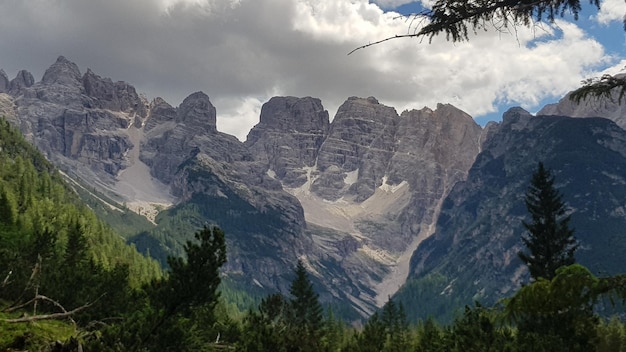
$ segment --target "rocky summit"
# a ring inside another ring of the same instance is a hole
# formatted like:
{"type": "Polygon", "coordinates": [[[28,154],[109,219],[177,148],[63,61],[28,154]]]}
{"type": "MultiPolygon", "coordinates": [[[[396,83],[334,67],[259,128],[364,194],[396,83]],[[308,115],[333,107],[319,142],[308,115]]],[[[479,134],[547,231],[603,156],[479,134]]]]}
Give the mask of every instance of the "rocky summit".
{"type": "Polygon", "coordinates": [[[526,268],[516,254],[524,248],[520,239],[524,231],[522,220],[529,221],[523,198],[530,183],[530,178],[540,161],[553,171],[557,186],[563,194],[580,247],[575,257],[580,263],[603,275],[623,272],[623,265],[617,262],[626,243],[626,219],[623,215],[623,200],[626,195],[626,132],[610,120],[601,118],[577,118],[544,115],[534,116],[518,107],[505,112],[502,123],[492,126],[492,135],[485,142],[465,180],[457,183],[443,202],[433,235],[424,241],[413,255],[407,284],[398,295],[403,301],[415,303],[417,295],[422,303],[414,313],[422,316],[432,315],[454,317],[449,307],[457,307],[477,301],[489,305],[511,295],[530,280],[526,268]]]}
{"type": "Polygon", "coordinates": [[[523,196],[534,168],[539,160],[552,168],[568,203],[582,246],[578,259],[595,270],[615,271],[624,237],[624,202],[626,178],[626,139],[621,106],[604,102],[600,109],[589,100],[577,105],[567,100],[545,107],[536,117],[517,107],[504,114],[503,121],[480,128],[469,115],[449,104],[398,113],[375,98],[348,97],[331,120],[320,99],[309,97],[274,97],[263,105],[258,124],[250,131],[245,142],[217,130],[218,112],[205,92],[193,92],[176,108],[159,97],[149,100],[129,84],[101,77],[89,69],[84,74],[69,60],[60,56],[37,83],[28,71],[20,71],[12,81],[0,70],[0,113],[19,128],[78,187],[116,212],[135,211],[150,220],[150,227],[123,234],[141,250],[163,261],[168,254],[181,255],[183,243],[205,224],[217,224],[227,233],[228,261],[223,270],[226,284],[256,295],[288,291],[294,265],[299,258],[310,273],[323,302],[339,307],[341,315],[352,318],[368,316],[395,294],[414,317],[451,316],[455,308],[476,299],[488,303],[509,295],[527,279],[527,272],[517,257],[525,212],[523,196]]]}

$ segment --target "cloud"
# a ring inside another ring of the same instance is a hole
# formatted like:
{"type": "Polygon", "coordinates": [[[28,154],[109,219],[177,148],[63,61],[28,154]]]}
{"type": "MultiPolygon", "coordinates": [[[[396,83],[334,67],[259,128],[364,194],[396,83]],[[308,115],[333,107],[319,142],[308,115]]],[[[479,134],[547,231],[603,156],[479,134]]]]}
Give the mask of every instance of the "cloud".
{"type": "Polygon", "coordinates": [[[375,96],[384,104],[394,106],[399,110],[435,106],[438,102],[451,103],[475,116],[494,111],[499,104],[520,104],[528,108],[549,96],[555,98],[576,87],[582,79],[606,66],[607,59],[602,46],[577,26],[566,22],[547,28],[520,28],[514,33],[486,32],[471,38],[469,42],[453,44],[438,36],[431,43],[417,39],[393,40],[347,55],[352,49],[364,44],[408,31],[408,24],[394,13],[382,11],[379,5],[396,6],[407,1],[378,1],[378,5],[365,0],[132,0],[5,0],[0,3],[0,12],[8,15],[0,23],[0,66],[11,76],[24,67],[39,77],[58,55],[63,55],[77,63],[83,72],[88,67],[99,75],[129,82],[150,98],[160,96],[176,106],[190,93],[201,90],[208,94],[217,109],[219,129],[243,139],[258,118],[259,107],[273,95],[313,96],[320,98],[333,117],[338,107],[350,96],[375,96]]]}
{"type": "Polygon", "coordinates": [[[416,2],[415,0],[376,0],[372,2],[377,4],[383,8],[390,9],[394,9],[402,5],[408,4],[416,2]]]}
{"type": "Polygon", "coordinates": [[[601,4],[601,8],[596,17],[594,18],[600,23],[606,25],[613,21],[623,21],[624,17],[626,14],[626,2],[623,0],[604,0],[601,4]]]}

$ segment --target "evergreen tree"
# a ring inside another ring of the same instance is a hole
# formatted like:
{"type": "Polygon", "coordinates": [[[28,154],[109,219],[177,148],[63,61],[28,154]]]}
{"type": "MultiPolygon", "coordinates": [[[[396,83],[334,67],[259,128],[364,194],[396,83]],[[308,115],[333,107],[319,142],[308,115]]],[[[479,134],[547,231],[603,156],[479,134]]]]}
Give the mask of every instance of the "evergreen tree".
{"type": "MultiPolygon", "coordinates": [[[[169,277],[154,281],[148,290],[153,310],[150,317],[153,321],[148,329],[142,333],[143,337],[134,344],[133,349],[146,348],[160,348],[165,349],[184,346],[189,349],[190,345],[185,345],[185,339],[189,338],[189,329],[184,328],[186,321],[183,316],[189,317],[194,309],[202,308],[208,315],[212,315],[220,295],[218,287],[221,282],[220,273],[220,268],[226,261],[225,233],[217,227],[210,228],[206,226],[200,231],[196,232],[195,237],[198,242],[187,241],[184,247],[188,258],[168,257],[168,263],[170,267],[169,277]]],[[[206,316],[205,321],[213,321],[213,316],[206,316]]]]}
{"type": "Polygon", "coordinates": [[[591,351],[597,342],[597,330],[598,317],[594,312],[594,306],[600,295],[612,290],[612,283],[597,278],[586,268],[578,264],[559,268],[555,277],[551,280],[540,278],[536,281],[521,288],[506,304],[506,313],[517,326],[517,342],[520,351],[549,351],[553,352],[562,351],[591,351]]]}
{"type": "Polygon", "coordinates": [[[430,317],[423,323],[422,323],[419,329],[419,337],[418,342],[416,348],[416,352],[441,352],[448,351],[445,344],[444,333],[440,327],[437,324],[432,317],[430,317]]]}
{"type": "Polygon", "coordinates": [[[397,352],[404,351],[408,351],[411,349],[411,345],[408,321],[402,303],[397,304],[390,298],[383,308],[382,315],[382,320],[387,331],[387,342],[386,340],[384,351],[397,352]]]}
{"type": "Polygon", "coordinates": [[[369,319],[364,327],[362,332],[356,336],[357,351],[364,352],[378,352],[383,351],[387,338],[387,328],[384,321],[383,321],[380,316],[376,311],[369,319]]]}
{"type": "Polygon", "coordinates": [[[528,233],[521,238],[529,253],[521,251],[517,254],[528,267],[532,278],[536,280],[541,277],[550,280],[556,275],[556,270],[560,267],[575,263],[574,253],[578,246],[577,242],[573,235],[574,230],[569,227],[570,216],[566,214],[566,207],[559,191],[554,188],[554,178],[549,170],[548,171],[540,161],[537,171],[533,174],[530,187],[526,194],[525,203],[532,220],[531,222],[522,222],[528,233]]]}
{"type": "Polygon", "coordinates": [[[303,262],[299,260],[295,270],[295,277],[291,284],[290,291],[292,298],[290,302],[291,308],[291,315],[290,324],[291,328],[295,330],[293,336],[297,344],[301,346],[303,351],[309,350],[314,351],[319,350],[319,343],[321,338],[323,323],[323,310],[318,300],[318,296],[314,290],[303,262]]]}
{"type": "Polygon", "coordinates": [[[268,296],[262,300],[259,305],[258,312],[250,311],[244,320],[244,324],[241,345],[242,351],[250,351],[261,352],[265,351],[278,352],[285,351],[288,345],[287,341],[288,327],[286,318],[289,314],[290,304],[281,293],[277,293],[268,296]]]}

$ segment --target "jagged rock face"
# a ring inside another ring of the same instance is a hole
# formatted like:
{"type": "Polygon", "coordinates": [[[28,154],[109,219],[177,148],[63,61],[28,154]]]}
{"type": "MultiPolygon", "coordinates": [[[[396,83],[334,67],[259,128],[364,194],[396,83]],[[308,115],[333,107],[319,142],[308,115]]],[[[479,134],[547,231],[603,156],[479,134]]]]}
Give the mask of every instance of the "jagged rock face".
{"type": "Polygon", "coordinates": [[[323,107],[320,100],[315,98],[273,97],[262,108],[259,123],[249,132],[245,144],[253,154],[256,160],[267,163],[269,169],[273,171],[277,178],[281,180],[286,187],[299,187],[307,181],[307,172],[302,168],[313,166],[316,161],[319,149],[327,136],[330,124],[328,113],[323,107]]]}
{"type": "Polygon", "coordinates": [[[16,122],[16,107],[14,103],[14,99],[9,95],[5,93],[0,93],[0,117],[3,117],[12,122],[16,122]]]}
{"type": "Polygon", "coordinates": [[[24,89],[30,87],[34,84],[34,78],[31,73],[25,70],[21,70],[14,79],[10,81],[9,86],[8,93],[14,96],[17,96],[23,93],[24,89]]]}
{"type": "Polygon", "coordinates": [[[202,92],[197,92],[188,96],[179,107],[177,117],[177,123],[195,123],[197,127],[202,128],[201,132],[206,133],[217,132],[216,123],[216,109],[211,103],[208,96],[202,92]]]}
{"type": "MultiPolygon", "coordinates": [[[[620,88],[618,87],[612,90],[611,99],[599,99],[591,97],[582,100],[578,103],[571,99],[569,94],[562,98],[558,103],[546,105],[536,114],[541,115],[551,115],[577,117],[603,117],[612,120],[626,130],[626,105],[623,100],[620,100],[620,88]]],[[[626,77],[626,74],[622,74],[615,77],[626,77]]]]}
{"type": "Polygon", "coordinates": [[[9,91],[10,83],[6,74],[4,70],[0,69],[0,93],[6,93],[9,91]]]}
{"type": "Polygon", "coordinates": [[[199,153],[203,153],[220,163],[232,163],[238,161],[251,161],[252,157],[246,148],[235,137],[221,133],[216,130],[216,111],[206,94],[200,92],[189,95],[176,110],[160,98],[151,103],[151,113],[145,127],[145,141],[141,149],[140,159],[150,167],[153,175],[166,184],[171,182],[178,169],[183,162],[199,153]]]}
{"type": "MultiPolygon", "coordinates": [[[[443,204],[434,235],[422,243],[412,257],[409,279],[410,287],[422,287],[422,316],[441,313],[477,300],[484,304],[490,304],[501,298],[509,296],[528,278],[526,269],[516,254],[522,249],[521,236],[524,232],[522,219],[528,220],[523,198],[539,160],[554,172],[556,183],[571,211],[572,225],[576,230],[575,234],[582,245],[576,255],[577,260],[595,272],[611,273],[619,270],[618,260],[626,245],[626,221],[623,200],[626,195],[626,132],[609,120],[596,118],[580,119],[552,116],[533,116],[520,109],[513,109],[504,115],[503,122],[496,127],[470,170],[466,181],[457,183],[443,204]]],[[[410,297],[412,292],[400,292],[399,297],[410,297]]]]}
{"type": "MultiPolygon", "coordinates": [[[[10,93],[16,97],[17,117],[21,129],[27,137],[31,139],[52,161],[65,166],[66,171],[79,171],[88,164],[93,171],[102,175],[114,176],[129,164],[125,154],[134,146],[125,132],[132,122],[129,116],[101,109],[105,102],[98,103],[97,97],[90,97],[85,88],[78,66],[61,56],[45,73],[41,82],[33,84],[32,75],[22,70],[11,83],[10,93]]],[[[101,79],[91,73],[90,84],[101,79]]]]}
{"type": "Polygon", "coordinates": [[[308,229],[320,253],[314,249],[306,253],[313,267],[325,272],[319,276],[324,280],[331,278],[335,284],[326,284],[335,300],[351,301],[354,307],[364,315],[372,314],[377,304],[384,303],[394,289],[379,289],[375,287],[387,287],[386,280],[402,280],[402,270],[408,270],[408,258],[405,266],[399,263],[401,257],[410,255],[415,248],[412,243],[419,236],[426,236],[437,214],[437,207],[454,183],[464,178],[479,149],[481,129],[470,116],[449,105],[439,105],[436,111],[428,109],[410,111],[398,116],[395,109],[381,104],[374,98],[349,98],[339,109],[325,136],[319,132],[326,124],[326,117],[320,120],[318,111],[324,111],[318,102],[309,98],[275,97],[264,106],[260,123],[250,132],[247,143],[259,161],[266,164],[269,173],[277,178],[303,205],[307,221],[314,225],[308,229]],[[294,134],[306,139],[306,146],[294,142],[294,134]],[[351,272],[350,278],[342,277],[342,272],[351,272]]]}
{"type": "Polygon", "coordinates": [[[393,152],[397,115],[395,109],[381,104],[373,97],[364,99],[353,97],[347,100],[338,110],[334,120],[328,137],[320,149],[317,164],[319,174],[313,183],[311,189],[314,193],[325,199],[335,200],[345,196],[351,196],[357,201],[362,201],[370,197],[381,183],[393,152]],[[351,179],[349,173],[357,174],[356,180],[351,179]]]}
{"type": "MultiPolygon", "coordinates": [[[[229,259],[225,271],[239,277],[246,285],[260,285],[270,291],[288,289],[288,277],[299,253],[312,252],[311,238],[303,235],[306,228],[303,210],[297,199],[284,191],[279,181],[267,174],[267,164],[255,161],[249,150],[233,136],[218,132],[216,128],[216,110],[205,93],[192,93],[176,109],[159,97],[149,104],[128,84],[101,77],[89,70],[82,76],[77,65],[60,56],[45,73],[41,82],[35,84],[24,71],[8,87],[15,98],[0,92],[0,111],[17,111],[14,122],[49,158],[63,169],[104,191],[115,191],[118,183],[131,164],[142,179],[135,182],[151,183],[150,175],[164,182],[163,186],[175,194],[177,203],[172,211],[191,205],[202,219],[200,224],[216,223],[228,233],[229,259]]],[[[186,234],[172,234],[174,241],[184,242],[186,234]]],[[[118,199],[133,201],[123,196],[118,199]]]]}
{"type": "Polygon", "coordinates": [[[226,273],[237,273],[244,274],[243,282],[249,285],[253,282],[269,289],[288,290],[288,282],[276,278],[290,275],[291,266],[284,264],[296,261],[296,253],[301,253],[312,246],[309,238],[302,235],[306,227],[302,208],[296,198],[284,192],[277,181],[261,174],[262,170],[250,163],[225,164],[208,155],[200,152],[186,161],[173,178],[172,185],[173,190],[181,194],[181,206],[188,204],[195,204],[204,218],[218,224],[227,234],[228,260],[224,268],[226,273]],[[258,182],[254,184],[249,179],[243,180],[240,174],[245,171],[254,174],[269,183],[258,182]]]}
{"type": "Polygon", "coordinates": [[[124,82],[113,82],[108,78],[103,78],[97,75],[89,69],[82,77],[82,82],[86,95],[93,98],[90,103],[90,107],[115,111],[119,111],[131,114],[136,114],[145,119],[148,112],[145,101],[136,92],[135,88],[124,82]]]}
{"type": "Polygon", "coordinates": [[[450,105],[439,104],[435,111],[427,108],[405,112],[400,117],[396,137],[397,141],[394,153],[390,163],[387,184],[394,185],[407,181],[413,191],[411,201],[402,213],[404,234],[418,234],[434,222],[441,201],[457,182],[464,180],[479,151],[479,142],[482,130],[469,115],[450,105]]]}

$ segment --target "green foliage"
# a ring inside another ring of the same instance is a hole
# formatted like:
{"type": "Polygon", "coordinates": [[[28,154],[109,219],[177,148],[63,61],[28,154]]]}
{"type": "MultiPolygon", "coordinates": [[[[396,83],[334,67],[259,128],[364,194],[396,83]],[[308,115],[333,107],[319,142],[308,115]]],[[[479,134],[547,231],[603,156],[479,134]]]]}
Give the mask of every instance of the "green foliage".
{"type": "Polygon", "coordinates": [[[362,332],[355,336],[356,344],[355,351],[366,352],[377,352],[383,350],[387,339],[387,329],[378,312],[375,312],[369,319],[365,325],[362,332]]]}
{"type": "Polygon", "coordinates": [[[428,318],[426,321],[419,325],[417,333],[418,337],[418,341],[416,347],[416,352],[446,352],[447,348],[446,343],[444,339],[444,332],[437,324],[432,318],[428,318]]]}
{"type": "Polygon", "coordinates": [[[435,317],[442,323],[450,323],[454,320],[455,312],[451,307],[463,307],[462,303],[465,299],[471,302],[472,296],[464,297],[464,292],[455,292],[455,294],[449,294],[445,289],[450,284],[451,280],[443,275],[435,273],[431,273],[422,278],[417,279],[409,278],[407,281],[394,296],[394,300],[401,303],[406,308],[407,318],[411,323],[418,323],[419,318],[432,316],[435,317]]]}
{"type": "Polygon", "coordinates": [[[47,321],[41,321],[34,324],[15,324],[6,322],[5,320],[17,318],[19,314],[8,314],[0,311],[0,351],[46,351],[54,341],[69,341],[72,337],[76,335],[76,327],[69,322],[65,322],[53,320],[47,321]]]}
{"type": "MultiPolygon", "coordinates": [[[[78,326],[84,326],[92,321],[112,318],[124,312],[128,305],[128,296],[133,288],[139,287],[142,283],[161,276],[161,270],[156,262],[144,258],[95,217],[92,211],[82,205],[78,198],[64,182],[59,174],[32,145],[25,142],[20,133],[4,120],[0,120],[0,217],[0,310],[25,312],[35,317],[44,314],[56,314],[82,307],[72,318],[78,326]]],[[[0,329],[0,341],[20,341],[24,348],[38,350],[40,344],[56,340],[65,341],[68,336],[53,329],[49,335],[32,328],[33,335],[20,333],[23,323],[7,323],[10,328],[0,329]]],[[[42,326],[55,326],[58,322],[38,322],[42,326]]]]}
{"type": "Polygon", "coordinates": [[[188,241],[185,246],[187,256],[186,260],[182,258],[169,257],[168,261],[170,268],[168,277],[153,281],[147,289],[149,308],[145,314],[146,320],[145,329],[141,329],[138,334],[141,338],[134,342],[133,349],[142,348],[154,349],[159,348],[187,348],[193,351],[195,346],[206,344],[207,341],[194,342],[195,330],[200,328],[195,323],[198,319],[189,319],[199,311],[204,313],[200,316],[205,323],[204,326],[211,326],[215,321],[213,314],[214,309],[218,302],[219,294],[218,287],[221,281],[219,271],[221,267],[226,261],[226,254],[225,235],[221,229],[214,227],[210,228],[205,226],[202,230],[195,233],[196,242],[188,241]]]}
{"type": "Polygon", "coordinates": [[[369,318],[362,331],[356,334],[348,347],[348,351],[413,351],[413,339],[403,306],[390,299],[385,305],[381,312],[376,312],[369,318]]]}
{"type": "Polygon", "coordinates": [[[323,311],[303,263],[299,260],[294,271],[295,276],[290,287],[291,299],[287,299],[281,294],[277,293],[269,295],[261,301],[257,311],[250,310],[244,320],[241,345],[242,350],[247,351],[338,351],[347,338],[344,324],[336,320],[331,310],[325,320],[323,311]]]}
{"type": "Polygon", "coordinates": [[[322,324],[323,316],[323,310],[318,300],[318,296],[314,290],[303,262],[299,260],[295,270],[295,278],[292,282],[290,289],[290,294],[292,295],[291,306],[292,314],[291,323],[295,326],[302,330],[301,333],[305,338],[312,339],[317,339],[322,324]]]}
{"type": "Polygon", "coordinates": [[[533,279],[544,278],[549,280],[555,277],[557,268],[575,263],[574,253],[578,246],[573,234],[573,230],[569,228],[570,216],[566,216],[566,207],[562,199],[562,195],[554,188],[554,178],[540,161],[537,171],[533,174],[530,186],[525,199],[526,206],[533,222],[528,223],[524,221],[523,225],[529,233],[521,238],[529,253],[519,252],[519,256],[527,266],[533,279]]]}
{"type": "Polygon", "coordinates": [[[622,352],[626,351],[626,332],[624,324],[620,322],[618,318],[614,316],[609,321],[601,321],[597,327],[598,343],[597,341],[596,351],[601,352],[622,352]]]}
{"type": "Polygon", "coordinates": [[[617,102],[621,102],[626,95],[626,77],[617,77],[606,74],[598,78],[591,78],[583,81],[583,86],[577,89],[570,94],[570,99],[578,104],[583,100],[589,98],[604,99],[615,102],[614,98],[617,92],[617,102]]]}
{"type": "Polygon", "coordinates": [[[577,264],[557,269],[557,275],[551,280],[541,278],[527,286],[522,287],[506,304],[506,310],[509,317],[517,324],[519,345],[527,349],[553,351],[589,351],[596,342],[596,334],[595,329],[598,319],[592,308],[603,290],[599,280],[586,268],[577,264]]]}
{"type": "MultiPolygon", "coordinates": [[[[448,40],[459,41],[468,40],[468,29],[474,31],[486,29],[488,23],[500,30],[505,29],[510,26],[527,25],[534,21],[546,20],[552,24],[557,17],[570,13],[577,19],[582,7],[579,0],[534,1],[516,0],[505,1],[499,0],[438,0],[433,4],[432,9],[420,15],[427,17],[431,21],[416,34],[420,36],[427,36],[431,38],[441,33],[445,33],[448,40]]],[[[600,0],[590,0],[590,4],[600,9],[600,0]]]]}
{"type": "Polygon", "coordinates": [[[466,306],[465,311],[462,317],[456,319],[448,333],[447,344],[447,351],[489,352],[510,351],[514,351],[514,341],[512,333],[507,327],[500,327],[496,324],[494,316],[490,311],[479,305],[473,308],[466,306]]]}

